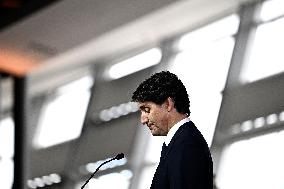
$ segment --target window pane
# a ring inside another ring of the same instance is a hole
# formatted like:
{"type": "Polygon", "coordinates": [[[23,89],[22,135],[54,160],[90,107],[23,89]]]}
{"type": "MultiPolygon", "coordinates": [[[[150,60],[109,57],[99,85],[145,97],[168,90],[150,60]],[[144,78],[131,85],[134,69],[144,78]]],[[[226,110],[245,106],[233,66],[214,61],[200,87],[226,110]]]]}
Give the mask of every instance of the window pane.
{"type": "Polygon", "coordinates": [[[283,51],[284,47],[284,18],[272,22],[261,25],[257,28],[255,37],[251,52],[249,55],[248,60],[241,75],[241,82],[251,82],[273,75],[284,71],[284,55],[283,51]]]}
{"type": "Polygon", "coordinates": [[[196,49],[197,47],[199,48],[203,48],[203,46],[207,44],[206,43],[222,39],[235,34],[237,32],[239,24],[239,17],[236,15],[233,15],[226,17],[213,23],[196,30],[185,35],[181,37],[178,47],[183,50],[196,49]]]}
{"type": "Polygon", "coordinates": [[[225,149],[223,157],[222,156],[219,172],[216,179],[217,185],[220,189],[228,189],[226,188],[235,189],[253,189],[251,188],[264,189],[271,188],[276,189],[280,189],[284,187],[283,173],[284,167],[284,152],[283,148],[284,140],[284,131],[270,134],[253,138],[249,140],[240,141],[232,144],[225,149]]]}
{"type": "Polygon", "coordinates": [[[46,147],[61,143],[76,138],[80,136],[81,130],[87,109],[88,104],[90,95],[90,88],[93,81],[91,77],[85,77],[81,79],[58,89],[58,96],[51,100],[47,103],[40,118],[39,128],[36,135],[35,140],[35,146],[39,148],[42,147],[46,147]]]}
{"type": "Polygon", "coordinates": [[[196,123],[196,125],[202,133],[210,146],[214,132],[216,123],[222,98],[221,92],[224,87],[231,58],[234,45],[234,38],[228,37],[221,40],[205,44],[202,48],[198,48],[182,52],[178,55],[173,63],[169,68],[169,70],[175,73],[180,77],[188,91],[190,100],[191,120],[196,123]]]}
{"type": "Polygon", "coordinates": [[[284,15],[284,1],[282,0],[271,0],[264,2],[261,9],[260,15],[260,19],[263,21],[267,21],[280,16],[283,15],[284,15]]]}
{"type": "Polygon", "coordinates": [[[154,166],[148,166],[144,168],[140,177],[140,179],[138,189],[146,189],[150,188],[154,174],[158,165],[154,166]]]}
{"type": "Polygon", "coordinates": [[[11,117],[9,117],[0,121],[0,157],[5,158],[12,158],[14,154],[14,123],[11,117]]]}
{"type": "Polygon", "coordinates": [[[10,189],[12,188],[14,173],[14,163],[12,159],[4,159],[0,160],[0,169],[1,185],[1,189],[10,189]]]}
{"type": "Polygon", "coordinates": [[[1,189],[9,189],[12,187],[14,172],[14,163],[12,159],[12,158],[14,154],[14,125],[13,121],[11,117],[1,120],[0,125],[0,171],[1,185],[1,189]]]}

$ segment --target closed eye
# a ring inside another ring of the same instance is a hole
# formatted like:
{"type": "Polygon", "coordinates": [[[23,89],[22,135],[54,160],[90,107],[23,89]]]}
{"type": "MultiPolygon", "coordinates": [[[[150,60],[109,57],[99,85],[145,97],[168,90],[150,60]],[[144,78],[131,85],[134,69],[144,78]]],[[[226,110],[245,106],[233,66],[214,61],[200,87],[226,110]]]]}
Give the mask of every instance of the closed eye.
{"type": "Polygon", "coordinates": [[[146,113],[150,113],[150,108],[149,107],[141,106],[140,109],[141,111],[146,113]]]}
{"type": "Polygon", "coordinates": [[[143,111],[146,113],[150,113],[150,108],[146,107],[145,107],[143,111]]]}

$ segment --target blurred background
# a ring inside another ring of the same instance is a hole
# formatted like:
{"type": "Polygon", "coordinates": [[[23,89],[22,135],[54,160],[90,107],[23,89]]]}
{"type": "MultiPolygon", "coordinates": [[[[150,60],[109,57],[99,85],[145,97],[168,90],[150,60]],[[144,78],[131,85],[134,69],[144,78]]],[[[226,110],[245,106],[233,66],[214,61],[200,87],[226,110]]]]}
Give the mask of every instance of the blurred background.
{"type": "Polygon", "coordinates": [[[85,188],[90,189],[98,188],[109,189],[149,189],[159,158],[163,137],[152,137],[146,127],[141,126],[136,104],[130,102],[132,93],[140,82],[157,71],[168,70],[178,75],[186,86],[190,99],[191,119],[202,133],[210,147],[214,162],[215,186],[220,189],[284,189],[283,173],[284,167],[284,52],[284,0],[278,0],[131,0],[81,0],[0,0],[0,189],[25,189],[29,188],[58,189],[79,189],[100,164],[119,153],[124,153],[126,158],[105,164],[85,188]]]}

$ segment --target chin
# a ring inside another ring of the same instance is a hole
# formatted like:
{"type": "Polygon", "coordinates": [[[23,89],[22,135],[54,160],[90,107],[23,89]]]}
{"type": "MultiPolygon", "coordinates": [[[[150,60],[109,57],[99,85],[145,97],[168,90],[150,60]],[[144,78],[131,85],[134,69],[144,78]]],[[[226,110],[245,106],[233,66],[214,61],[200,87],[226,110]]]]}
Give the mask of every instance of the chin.
{"type": "Polygon", "coordinates": [[[163,133],[165,132],[159,128],[154,128],[151,130],[151,134],[154,136],[165,136],[167,135],[163,133]]]}
{"type": "Polygon", "coordinates": [[[159,136],[159,133],[155,133],[154,131],[151,131],[152,136],[159,136]]]}
{"type": "Polygon", "coordinates": [[[159,133],[152,133],[153,136],[166,136],[166,135],[159,133]]]}

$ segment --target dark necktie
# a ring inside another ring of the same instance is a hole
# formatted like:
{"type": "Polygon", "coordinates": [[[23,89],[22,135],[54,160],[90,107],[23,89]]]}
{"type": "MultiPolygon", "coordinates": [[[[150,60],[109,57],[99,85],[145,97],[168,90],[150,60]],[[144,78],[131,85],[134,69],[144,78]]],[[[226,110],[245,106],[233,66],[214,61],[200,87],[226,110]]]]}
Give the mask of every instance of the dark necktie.
{"type": "Polygon", "coordinates": [[[161,157],[166,155],[168,147],[168,145],[167,147],[165,143],[163,143],[161,154],[161,157]]]}

